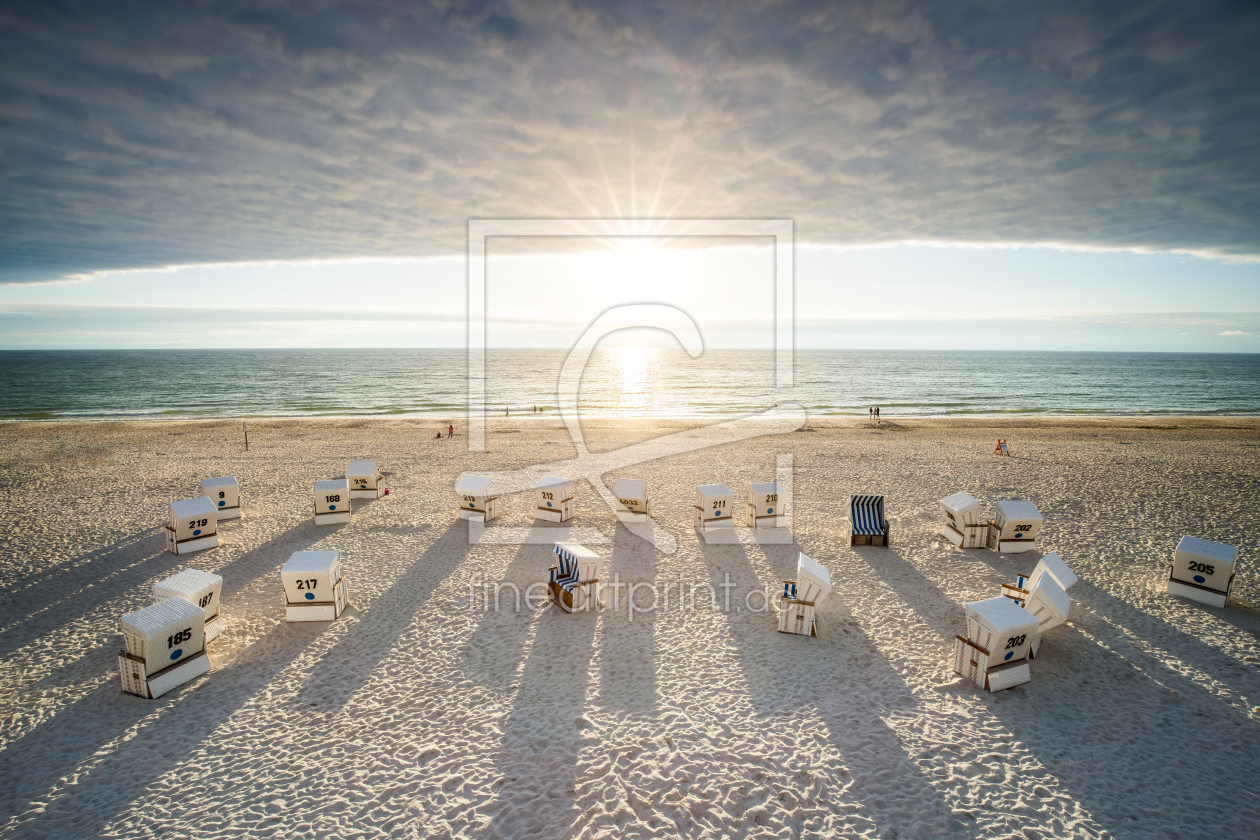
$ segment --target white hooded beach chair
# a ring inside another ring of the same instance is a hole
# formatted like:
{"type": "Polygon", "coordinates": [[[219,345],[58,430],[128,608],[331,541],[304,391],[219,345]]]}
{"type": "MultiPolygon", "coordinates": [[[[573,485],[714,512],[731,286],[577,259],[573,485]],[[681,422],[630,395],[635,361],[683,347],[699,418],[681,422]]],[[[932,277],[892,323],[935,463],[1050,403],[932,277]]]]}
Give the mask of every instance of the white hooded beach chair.
{"type": "Polygon", "coordinates": [[[351,499],[349,482],[345,479],[315,481],[313,497],[315,525],[348,524],[351,520],[351,499]]]}
{"type": "Polygon", "coordinates": [[[810,636],[817,636],[815,618],[816,610],[824,605],[831,590],[830,577],[827,568],[800,552],[795,579],[783,581],[783,591],[779,601],[779,620],[778,631],[810,636]]]}
{"type": "Polygon", "coordinates": [[[1238,549],[1233,546],[1186,535],[1182,537],[1176,549],[1170,570],[1167,588],[1168,593],[1181,596],[1212,606],[1223,608],[1228,602],[1234,580],[1238,549]]]}
{"type": "Polygon", "coordinates": [[[881,495],[865,494],[855,494],[850,496],[849,505],[850,531],[850,544],[889,547],[889,526],[885,516],[884,503],[885,497],[881,495]]]}
{"type": "Polygon", "coordinates": [[[281,570],[282,585],[286,603],[286,621],[291,622],[318,621],[329,621],[337,619],[348,604],[348,582],[340,563],[340,552],[336,550],[302,551],[293,553],[281,570]]]}
{"type": "Polygon", "coordinates": [[[1035,540],[1043,523],[1043,517],[1032,502],[1016,500],[997,502],[997,517],[990,526],[988,537],[988,548],[1000,552],[1013,553],[1031,550],[1035,547],[1035,540]]]}
{"type": "Polygon", "coordinates": [[[776,482],[754,483],[749,485],[745,524],[753,528],[783,528],[787,526],[786,515],[787,494],[785,488],[776,482]]]}
{"type": "Polygon", "coordinates": [[[567,613],[589,610],[596,606],[599,580],[598,576],[602,558],[582,545],[575,543],[556,543],[552,548],[558,559],[557,565],[549,568],[549,591],[551,600],[567,613]]]}
{"type": "Polygon", "coordinates": [[[1019,581],[1021,588],[1030,589],[1035,586],[1043,575],[1051,575],[1065,592],[1071,589],[1076,583],[1078,579],[1077,575],[1070,569],[1057,552],[1051,552],[1040,559],[1031,574],[1025,579],[1021,577],[1019,581]]]}
{"type": "Polygon", "coordinates": [[[362,460],[354,460],[349,462],[346,472],[346,478],[349,484],[351,499],[378,499],[387,494],[383,484],[383,477],[378,470],[376,461],[362,460]]]}
{"type": "Polygon", "coordinates": [[[223,632],[223,623],[220,613],[220,597],[223,581],[222,576],[193,569],[186,569],[152,586],[152,592],[155,603],[174,598],[181,598],[202,608],[204,615],[204,637],[207,644],[223,632]]]}
{"type": "Polygon", "coordinates": [[[240,490],[236,478],[232,477],[201,479],[200,483],[204,495],[212,500],[217,510],[217,517],[219,521],[238,518],[242,515],[240,490]]]}
{"type": "Polygon", "coordinates": [[[171,598],[122,617],[120,623],[126,649],[120,652],[118,661],[122,687],[125,692],[152,699],[158,697],[208,671],[211,665],[204,651],[204,609],[182,598],[171,598]]]}
{"type": "Polygon", "coordinates": [[[167,551],[179,555],[186,554],[196,551],[216,547],[220,544],[217,534],[218,515],[215,503],[210,498],[203,496],[198,498],[171,502],[169,508],[169,519],[165,531],[167,551]]]}
{"type": "Polygon", "coordinates": [[[946,516],[947,522],[940,534],[957,546],[963,548],[985,548],[988,531],[988,523],[983,517],[980,502],[968,493],[960,492],[940,500],[938,504],[946,516]]]}
{"type": "Polygon", "coordinates": [[[573,507],[572,480],[561,477],[545,476],[535,485],[536,499],[536,511],[535,518],[557,523],[568,521],[573,515],[573,507]]]}
{"type": "Polygon", "coordinates": [[[956,636],[954,664],[955,670],[981,687],[994,692],[1030,681],[1031,676],[1027,661],[1033,638],[1037,633],[1037,619],[1007,597],[998,597],[965,605],[968,633],[967,637],[956,636]]]}
{"type": "Polygon", "coordinates": [[[698,485],[696,498],[694,527],[703,532],[722,528],[731,528],[734,524],[734,493],[724,484],[698,485]]]}
{"type": "Polygon", "coordinates": [[[648,521],[650,514],[650,500],[647,494],[647,481],[638,479],[618,479],[615,484],[614,493],[616,500],[616,507],[615,514],[618,520],[627,523],[643,523],[648,521]]]}
{"type": "Polygon", "coordinates": [[[481,522],[488,522],[497,516],[497,497],[491,492],[491,478],[474,475],[467,475],[458,481],[454,488],[459,500],[459,518],[481,522]]]}

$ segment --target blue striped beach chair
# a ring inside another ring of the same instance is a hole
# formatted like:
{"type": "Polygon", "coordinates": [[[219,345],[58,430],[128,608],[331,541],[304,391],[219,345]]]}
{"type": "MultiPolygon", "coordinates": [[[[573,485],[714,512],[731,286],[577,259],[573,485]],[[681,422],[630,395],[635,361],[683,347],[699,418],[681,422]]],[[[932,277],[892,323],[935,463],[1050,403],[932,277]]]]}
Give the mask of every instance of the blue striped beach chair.
{"type": "Polygon", "coordinates": [[[856,494],[850,496],[851,545],[865,545],[889,547],[889,529],[884,510],[884,495],[856,494]]]}
{"type": "Polygon", "coordinates": [[[551,599],[568,613],[589,609],[594,606],[598,591],[598,571],[601,560],[599,556],[577,543],[556,543],[552,550],[558,557],[557,565],[549,568],[549,590],[551,599]]]}

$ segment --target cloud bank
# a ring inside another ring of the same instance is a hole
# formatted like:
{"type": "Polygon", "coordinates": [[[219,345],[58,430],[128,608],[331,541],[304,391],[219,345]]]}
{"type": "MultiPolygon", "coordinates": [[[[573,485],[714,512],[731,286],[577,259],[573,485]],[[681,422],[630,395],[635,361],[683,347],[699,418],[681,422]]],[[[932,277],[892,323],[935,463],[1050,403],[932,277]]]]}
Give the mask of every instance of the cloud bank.
{"type": "Polygon", "coordinates": [[[1255,256],[1260,246],[1260,12],[1242,3],[781,2],[576,4],[427,2],[7,4],[0,10],[0,281],[24,282],[84,271],[206,262],[453,254],[463,252],[468,218],[631,216],[793,218],[799,241],[843,245],[899,241],[1040,242],[1255,256]]]}

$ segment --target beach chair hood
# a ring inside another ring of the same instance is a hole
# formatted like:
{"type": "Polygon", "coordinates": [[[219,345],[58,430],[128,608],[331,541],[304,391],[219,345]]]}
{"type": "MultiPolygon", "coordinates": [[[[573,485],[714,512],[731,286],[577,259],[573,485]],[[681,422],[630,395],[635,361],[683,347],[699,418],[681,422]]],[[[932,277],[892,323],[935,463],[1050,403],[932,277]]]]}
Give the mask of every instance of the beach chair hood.
{"type": "Polygon", "coordinates": [[[850,499],[850,514],[853,533],[861,535],[884,535],[887,531],[884,513],[884,495],[853,495],[850,499]]]}

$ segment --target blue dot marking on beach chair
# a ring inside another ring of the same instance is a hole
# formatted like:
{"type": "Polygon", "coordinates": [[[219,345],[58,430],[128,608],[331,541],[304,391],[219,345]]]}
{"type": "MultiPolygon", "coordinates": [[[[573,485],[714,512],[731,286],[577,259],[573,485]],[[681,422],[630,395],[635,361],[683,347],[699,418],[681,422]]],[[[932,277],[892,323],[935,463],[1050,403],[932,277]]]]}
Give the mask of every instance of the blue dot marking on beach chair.
{"type": "Polygon", "coordinates": [[[336,505],[329,505],[329,510],[331,511],[335,511],[336,509],[336,505]]]}
{"type": "Polygon", "coordinates": [[[193,531],[193,536],[197,536],[201,534],[201,531],[202,530],[198,529],[193,531]]]}
{"type": "Polygon", "coordinates": [[[547,505],[549,508],[552,507],[552,503],[549,501],[548,500],[547,505]]]}
{"type": "Polygon", "coordinates": [[[176,649],[170,656],[170,660],[174,661],[181,657],[183,652],[182,649],[176,649]]]}
{"type": "Polygon", "coordinates": [[[769,514],[773,514],[774,509],[772,508],[768,508],[767,511],[769,514]]]}
{"type": "Polygon", "coordinates": [[[222,500],[218,502],[218,506],[223,508],[226,504],[225,500],[222,500]]]}
{"type": "Polygon", "coordinates": [[[1205,583],[1205,578],[1201,575],[1194,575],[1194,579],[1197,583],[1201,584],[1205,583]]]}
{"type": "Polygon", "coordinates": [[[1005,660],[1009,660],[1013,655],[1013,651],[1009,652],[1007,652],[1004,658],[1005,660]]]}
{"type": "Polygon", "coordinates": [[[308,600],[314,600],[315,596],[313,592],[306,592],[304,597],[308,600]]]}
{"type": "Polygon", "coordinates": [[[720,511],[715,511],[715,516],[720,517],[722,512],[719,510],[720,511]]]}
{"type": "Polygon", "coordinates": [[[471,502],[469,504],[470,509],[471,508],[475,508],[475,503],[471,502]]]}

